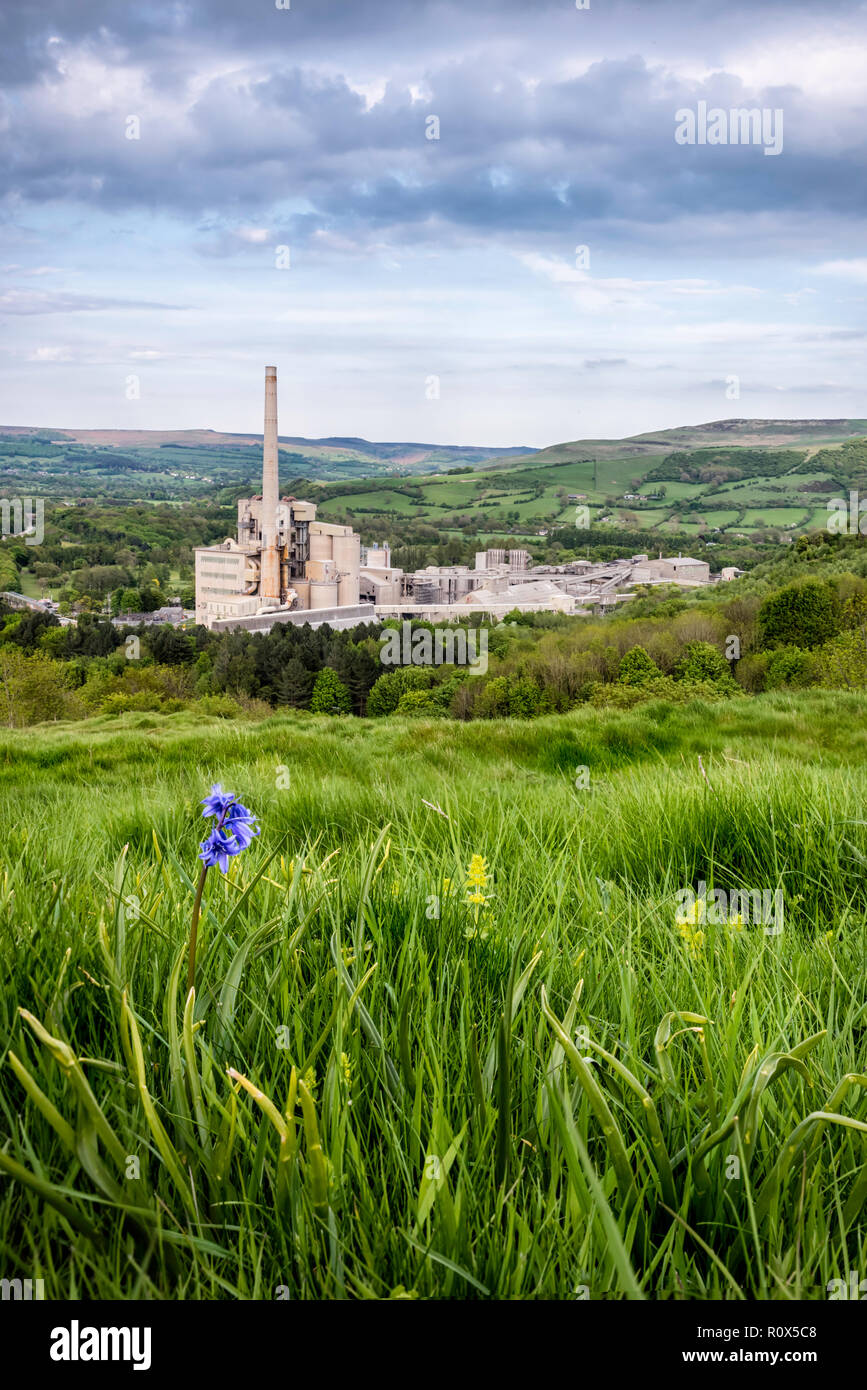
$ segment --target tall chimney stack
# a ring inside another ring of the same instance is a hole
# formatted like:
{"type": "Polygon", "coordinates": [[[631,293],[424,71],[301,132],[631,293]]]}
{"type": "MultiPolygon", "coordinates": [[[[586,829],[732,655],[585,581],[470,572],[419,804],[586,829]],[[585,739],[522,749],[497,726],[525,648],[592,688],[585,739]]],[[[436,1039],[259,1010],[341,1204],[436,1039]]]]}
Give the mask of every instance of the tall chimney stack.
{"type": "Polygon", "coordinates": [[[263,443],[263,476],[261,520],[262,547],[260,577],[260,599],[264,605],[280,604],[280,562],[277,544],[277,511],[279,498],[277,400],[276,366],[265,366],[264,430],[263,443]]]}

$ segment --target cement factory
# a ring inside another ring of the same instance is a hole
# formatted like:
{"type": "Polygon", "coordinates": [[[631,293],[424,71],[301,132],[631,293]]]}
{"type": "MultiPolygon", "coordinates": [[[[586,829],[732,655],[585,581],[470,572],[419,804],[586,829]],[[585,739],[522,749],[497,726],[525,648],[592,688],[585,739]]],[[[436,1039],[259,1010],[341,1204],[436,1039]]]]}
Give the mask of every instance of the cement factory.
{"type": "Polygon", "coordinates": [[[362,622],[402,616],[453,622],[474,612],[498,620],[511,611],[555,611],[574,614],[604,613],[634,597],[636,586],[671,584],[690,588],[735,578],[740,571],[728,568],[712,578],[707,562],[681,556],[651,559],[645,554],[598,564],[584,559],[554,566],[530,566],[531,555],[524,549],[491,549],[476,553],[474,566],[429,567],[411,574],[391,565],[390,546],[362,548],[359,536],[350,526],[317,521],[314,502],[278,495],[277,367],[266,366],[262,495],[238,500],[237,537],[195,551],[196,622],[218,631],[237,627],[265,631],[282,622],[350,627],[362,622]]]}

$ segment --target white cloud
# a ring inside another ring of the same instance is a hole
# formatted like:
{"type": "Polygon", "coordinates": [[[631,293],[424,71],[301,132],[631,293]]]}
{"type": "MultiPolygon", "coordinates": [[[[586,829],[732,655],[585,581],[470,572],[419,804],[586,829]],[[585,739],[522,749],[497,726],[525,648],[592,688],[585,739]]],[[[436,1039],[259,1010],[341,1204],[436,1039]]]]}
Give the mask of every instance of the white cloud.
{"type": "Polygon", "coordinates": [[[852,32],[829,37],[826,14],[822,12],[820,23],[813,33],[792,40],[779,33],[775,42],[740,54],[727,54],[726,68],[740,77],[747,86],[755,88],[794,86],[815,99],[828,101],[837,107],[844,102],[863,107],[864,93],[864,72],[867,65],[867,48],[862,37],[852,32]]]}
{"type": "Polygon", "coordinates": [[[657,310],[667,298],[706,297],[737,294],[747,296],[757,295],[763,292],[750,286],[733,286],[698,278],[681,278],[644,280],[625,277],[594,277],[587,271],[576,268],[563,259],[534,253],[519,255],[518,259],[532,271],[558,284],[570,287],[569,292],[577,306],[585,311],[601,313],[616,307],[657,310]]]}
{"type": "Polygon", "coordinates": [[[857,258],[849,260],[839,260],[826,262],[817,267],[817,273],[849,279],[859,283],[867,283],[867,258],[857,258]]]}
{"type": "Polygon", "coordinates": [[[28,354],[26,360],[33,362],[70,362],[74,360],[74,356],[68,348],[58,345],[38,347],[28,354]]]}

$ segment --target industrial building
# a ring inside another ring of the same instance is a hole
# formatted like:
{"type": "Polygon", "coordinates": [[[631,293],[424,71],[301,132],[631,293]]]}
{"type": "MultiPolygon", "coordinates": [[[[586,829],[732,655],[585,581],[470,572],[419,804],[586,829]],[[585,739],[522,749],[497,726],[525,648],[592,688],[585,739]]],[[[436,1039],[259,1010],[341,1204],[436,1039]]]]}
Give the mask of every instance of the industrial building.
{"type": "Polygon", "coordinates": [[[605,562],[577,560],[558,565],[529,566],[530,555],[524,550],[493,550],[476,553],[474,570],[464,566],[430,567],[402,577],[400,601],[379,599],[378,617],[415,614],[436,620],[460,619],[468,609],[498,618],[515,609],[523,611],[556,611],[575,614],[604,613],[634,597],[636,586],[673,584],[687,588],[713,583],[708,563],[683,556],[650,560],[646,554],[605,562]]]}
{"type": "Polygon", "coordinates": [[[636,582],[651,582],[655,581],[672,582],[684,585],[702,585],[709,582],[710,568],[707,562],[681,556],[665,558],[660,555],[659,560],[648,560],[644,557],[636,557],[636,567],[633,577],[636,582]]]}
{"type": "Polygon", "coordinates": [[[360,537],[350,527],[316,521],[316,505],[309,501],[279,496],[276,366],[265,367],[265,403],[263,449],[263,486],[261,495],[238,500],[237,537],[195,551],[196,621],[208,627],[269,627],[255,620],[269,616],[281,621],[284,615],[306,613],[320,618],[343,617],[364,621],[365,611],[360,608],[360,537]]]}
{"type": "MultiPolygon", "coordinates": [[[[321,624],[343,627],[387,617],[425,617],[441,621],[458,620],[473,612],[497,618],[512,610],[603,613],[633,597],[637,585],[673,584],[692,588],[713,582],[707,562],[681,556],[653,559],[645,555],[599,563],[579,559],[565,564],[531,567],[531,556],[526,550],[498,548],[477,552],[473,569],[466,565],[430,566],[410,574],[393,565],[388,544],[362,550],[359,536],[348,526],[317,521],[314,502],[279,495],[276,367],[265,368],[265,402],[262,494],[238,501],[237,534],[216,546],[196,549],[196,621],[214,629],[242,627],[263,632],[282,622],[321,624]]],[[[721,579],[736,577],[730,569],[721,579]]]]}

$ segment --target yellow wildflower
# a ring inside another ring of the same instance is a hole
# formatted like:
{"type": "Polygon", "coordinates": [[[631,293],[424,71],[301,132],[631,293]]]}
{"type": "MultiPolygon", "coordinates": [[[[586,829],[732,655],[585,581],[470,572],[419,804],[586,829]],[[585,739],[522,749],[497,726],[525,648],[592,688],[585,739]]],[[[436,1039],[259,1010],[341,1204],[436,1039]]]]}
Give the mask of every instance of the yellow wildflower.
{"type": "MultiPolygon", "coordinates": [[[[471,931],[467,931],[466,935],[471,937],[477,934],[480,911],[488,912],[489,897],[482,891],[489,884],[487,861],[481,854],[474,854],[467,872],[466,883],[467,894],[465,904],[473,909],[474,927],[471,931]]],[[[487,932],[483,932],[481,936],[486,937],[487,932]]]]}
{"type": "Polygon", "coordinates": [[[705,935],[703,931],[697,929],[689,923],[689,921],[678,918],[676,922],[676,929],[683,938],[688,949],[694,954],[698,952],[702,947],[705,939],[705,935]]]}
{"type": "Polygon", "coordinates": [[[699,897],[694,900],[692,907],[681,913],[676,913],[676,923],[679,929],[683,925],[696,926],[704,920],[706,905],[704,898],[699,897]]]}
{"type": "Polygon", "coordinates": [[[486,858],[478,854],[473,854],[467,876],[467,884],[473,887],[482,888],[488,885],[486,858]]]}
{"type": "Polygon", "coordinates": [[[348,1087],[351,1083],[351,1073],[350,1060],[348,1056],[345,1052],[341,1052],[341,1062],[344,1078],[348,1087]]]}

